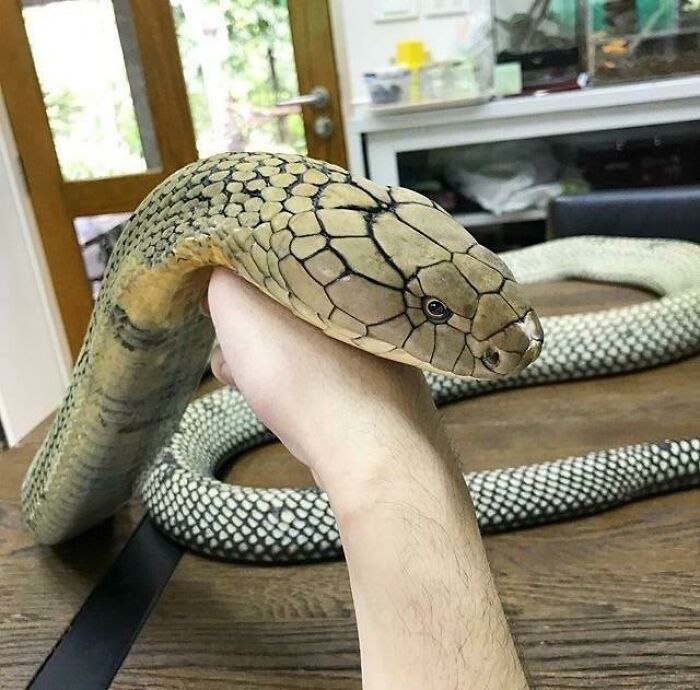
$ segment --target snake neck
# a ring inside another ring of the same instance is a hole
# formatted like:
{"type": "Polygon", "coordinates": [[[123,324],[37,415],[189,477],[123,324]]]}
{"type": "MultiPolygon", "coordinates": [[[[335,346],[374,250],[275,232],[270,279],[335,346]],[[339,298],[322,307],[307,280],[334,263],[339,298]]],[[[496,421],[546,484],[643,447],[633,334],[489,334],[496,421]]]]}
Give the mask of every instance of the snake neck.
{"type": "Polygon", "coordinates": [[[177,258],[156,268],[144,266],[131,257],[120,263],[117,280],[109,280],[98,298],[69,389],[23,484],[22,494],[24,519],[43,543],[56,543],[79,533],[114,513],[131,495],[133,485],[143,467],[152,460],[174,430],[204,371],[213,341],[213,330],[210,320],[201,314],[197,305],[208,281],[208,271],[180,263],[177,258]],[[82,500],[71,500],[76,493],[81,494],[82,500]],[[53,496],[62,496],[62,501],[49,500],[53,496]]]}

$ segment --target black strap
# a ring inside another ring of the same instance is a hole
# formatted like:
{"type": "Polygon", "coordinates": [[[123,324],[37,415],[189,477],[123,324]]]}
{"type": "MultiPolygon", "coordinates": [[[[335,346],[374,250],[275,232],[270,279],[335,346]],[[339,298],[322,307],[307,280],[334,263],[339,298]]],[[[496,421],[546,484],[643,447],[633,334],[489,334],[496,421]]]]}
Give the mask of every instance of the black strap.
{"type": "Polygon", "coordinates": [[[146,516],[142,521],[103,578],[88,597],[29,684],[28,690],[56,690],[64,687],[73,690],[102,690],[108,688],[175,569],[183,553],[184,549],[162,535],[146,516]]]}

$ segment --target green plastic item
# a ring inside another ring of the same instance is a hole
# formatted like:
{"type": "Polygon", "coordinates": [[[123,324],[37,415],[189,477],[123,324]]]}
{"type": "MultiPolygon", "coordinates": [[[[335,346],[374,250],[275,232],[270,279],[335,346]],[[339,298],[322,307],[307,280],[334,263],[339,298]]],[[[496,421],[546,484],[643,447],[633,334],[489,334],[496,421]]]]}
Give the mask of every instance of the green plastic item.
{"type": "Polygon", "coordinates": [[[556,18],[557,23],[561,28],[570,30],[573,33],[576,27],[576,2],[569,0],[551,0],[550,11],[556,18]]]}
{"type": "Polygon", "coordinates": [[[509,62],[495,65],[494,74],[494,91],[496,95],[504,96],[511,95],[516,95],[522,93],[522,72],[520,63],[516,62],[509,62]]]}
{"type": "Polygon", "coordinates": [[[606,0],[589,0],[589,13],[591,28],[593,32],[602,31],[605,27],[605,6],[606,0]]]}
{"type": "Polygon", "coordinates": [[[636,0],[636,13],[638,26],[640,31],[656,32],[673,30],[678,28],[678,5],[677,0],[636,0]]]}

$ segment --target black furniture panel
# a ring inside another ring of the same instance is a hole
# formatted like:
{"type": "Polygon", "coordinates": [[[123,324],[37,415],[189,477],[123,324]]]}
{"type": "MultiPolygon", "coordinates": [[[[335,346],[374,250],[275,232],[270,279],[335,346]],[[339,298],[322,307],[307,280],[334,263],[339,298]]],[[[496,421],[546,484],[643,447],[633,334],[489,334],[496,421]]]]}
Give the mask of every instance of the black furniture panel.
{"type": "Polygon", "coordinates": [[[587,234],[616,236],[672,238],[700,242],[700,186],[669,188],[651,188],[607,191],[558,197],[550,203],[548,223],[550,237],[562,237],[587,234]]]}

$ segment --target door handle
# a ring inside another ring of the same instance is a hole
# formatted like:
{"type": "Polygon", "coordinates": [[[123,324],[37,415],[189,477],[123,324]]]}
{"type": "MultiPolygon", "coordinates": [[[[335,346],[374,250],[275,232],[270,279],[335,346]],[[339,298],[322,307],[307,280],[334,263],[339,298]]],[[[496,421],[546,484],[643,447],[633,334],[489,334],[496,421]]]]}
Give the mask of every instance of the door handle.
{"type": "Polygon", "coordinates": [[[281,100],[276,103],[277,107],[284,108],[289,108],[307,105],[310,105],[317,109],[322,109],[326,107],[330,100],[330,96],[328,90],[320,85],[312,89],[310,93],[297,96],[287,99],[281,100]]]}

